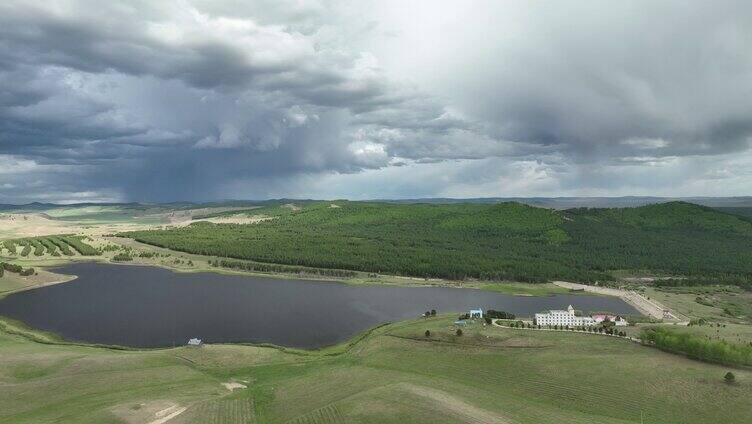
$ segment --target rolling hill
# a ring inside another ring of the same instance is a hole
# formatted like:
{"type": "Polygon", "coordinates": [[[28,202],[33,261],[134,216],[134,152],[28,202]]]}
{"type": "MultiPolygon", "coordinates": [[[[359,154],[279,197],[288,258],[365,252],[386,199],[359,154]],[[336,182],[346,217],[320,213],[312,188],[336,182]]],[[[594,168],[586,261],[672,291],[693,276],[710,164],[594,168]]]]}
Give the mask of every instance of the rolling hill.
{"type": "Polygon", "coordinates": [[[307,203],[299,209],[270,204],[254,212],[275,218],[251,225],[197,223],[183,228],[132,232],[121,234],[142,242],[186,252],[263,262],[365,271],[400,275],[457,279],[470,278],[537,282],[559,279],[583,281],[610,280],[614,270],[638,270],[711,282],[728,283],[749,287],[752,277],[752,223],[742,217],[686,202],[671,202],[631,208],[551,210],[513,202],[494,204],[405,204],[337,201],[307,203]]]}

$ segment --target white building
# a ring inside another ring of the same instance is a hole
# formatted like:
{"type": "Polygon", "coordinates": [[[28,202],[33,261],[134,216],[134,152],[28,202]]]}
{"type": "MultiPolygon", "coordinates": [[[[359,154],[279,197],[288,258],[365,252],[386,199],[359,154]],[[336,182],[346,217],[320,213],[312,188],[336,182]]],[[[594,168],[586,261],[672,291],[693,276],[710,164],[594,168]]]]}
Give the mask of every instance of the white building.
{"type": "Polygon", "coordinates": [[[597,314],[592,316],[592,317],[598,325],[607,319],[615,324],[615,326],[627,326],[628,322],[622,317],[617,315],[597,314]]]}
{"type": "Polygon", "coordinates": [[[575,311],[571,304],[566,310],[551,310],[547,313],[539,313],[535,314],[535,324],[542,326],[567,326],[572,327],[595,326],[596,324],[595,320],[591,317],[580,317],[575,315],[575,311]]]}

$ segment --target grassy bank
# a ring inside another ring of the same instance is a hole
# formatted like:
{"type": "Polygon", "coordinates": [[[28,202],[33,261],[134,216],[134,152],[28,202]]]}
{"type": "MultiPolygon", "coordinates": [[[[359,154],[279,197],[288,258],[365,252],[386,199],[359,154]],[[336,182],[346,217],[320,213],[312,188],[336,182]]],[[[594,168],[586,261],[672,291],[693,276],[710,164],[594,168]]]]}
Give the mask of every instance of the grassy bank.
{"type": "Polygon", "coordinates": [[[478,419],[485,422],[639,422],[641,413],[646,422],[744,422],[752,412],[752,372],[734,369],[738,381],[733,386],[722,382],[726,368],[694,361],[618,339],[566,333],[527,331],[470,325],[462,336],[455,336],[451,323],[454,317],[438,317],[390,324],[342,345],[320,351],[287,351],[262,347],[225,345],[145,351],[118,351],[80,346],[44,345],[0,329],[0,422],[17,423],[71,422],[80,423],[149,422],[157,411],[172,406],[188,408],[169,423],[208,422],[217,419],[227,422],[327,422],[332,419],[350,422],[457,422],[478,419]],[[230,392],[222,383],[243,384],[230,392]]]}
{"type": "MultiPolygon", "coordinates": [[[[494,291],[506,294],[528,296],[543,296],[559,294],[584,294],[580,292],[573,292],[548,283],[524,283],[505,281],[490,282],[478,280],[468,280],[462,281],[432,278],[432,279],[408,277],[341,270],[333,270],[305,267],[255,263],[250,261],[228,260],[218,257],[181,252],[139,242],[128,238],[92,236],[93,244],[103,251],[101,255],[89,257],[77,256],[54,256],[0,257],[0,261],[4,260],[26,267],[34,267],[39,273],[47,276],[46,281],[53,279],[56,274],[48,273],[45,268],[60,266],[81,261],[93,261],[110,263],[117,254],[127,254],[132,260],[121,263],[127,265],[142,265],[162,267],[177,272],[207,272],[225,274],[286,278],[321,281],[335,281],[353,285],[435,286],[442,287],[470,288],[494,291]],[[245,264],[249,265],[226,267],[221,265],[226,262],[245,264]]],[[[33,287],[40,282],[38,277],[22,279],[10,276],[6,279],[0,276],[0,292],[5,288],[21,289],[25,287],[33,287]]]]}

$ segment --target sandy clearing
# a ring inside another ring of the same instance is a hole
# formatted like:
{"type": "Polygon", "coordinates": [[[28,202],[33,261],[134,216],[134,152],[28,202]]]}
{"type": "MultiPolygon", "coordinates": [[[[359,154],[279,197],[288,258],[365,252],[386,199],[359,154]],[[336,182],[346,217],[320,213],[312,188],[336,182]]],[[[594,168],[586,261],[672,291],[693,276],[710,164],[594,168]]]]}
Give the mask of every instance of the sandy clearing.
{"type": "MultiPolygon", "coordinates": [[[[214,207],[178,210],[156,215],[154,216],[160,216],[167,220],[172,225],[178,225],[188,223],[194,220],[194,217],[204,216],[209,214],[239,211],[247,211],[250,209],[255,209],[260,206],[240,206],[238,207],[214,207]]],[[[195,218],[195,220],[203,220],[200,218],[195,218]]]]}
{"type": "Polygon", "coordinates": [[[232,392],[236,389],[243,389],[247,388],[247,386],[243,384],[235,382],[224,382],[226,383],[221,383],[226,389],[232,392]]]}
{"type": "Polygon", "coordinates": [[[407,383],[399,383],[397,388],[423,398],[433,401],[448,412],[458,416],[465,422],[484,424],[487,423],[508,423],[509,421],[494,413],[470,404],[446,392],[440,390],[418,385],[407,383]]]}
{"type": "Polygon", "coordinates": [[[293,211],[300,211],[302,208],[300,206],[290,203],[282,205],[283,208],[287,208],[293,211]]]}
{"type": "Polygon", "coordinates": [[[155,420],[149,422],[148,424],[163,424],[167,422],[181,414],[188,408],[184,407],[177,407],[177,404],[164,410],[158,411],[154,416],[160,417],[155,420]]]}
{"type": "Polygon", "coordinates": [[[48,218],[44,214],[30,213],[0,214],[0,240],[45,236],[60,234],[80,234],[90,236],[98,236],[125,231],[132,231],[149,229],[164,228],[166,224],[154,224],[132,223],[128,222],[99,224],[94,223],[62,221],[48,218]]]}
{"type": "Polygon", "coordinates": [[[111,412],[122,422],[129,424],[141,424],[145,423],[152,424],[164,424],[186,411],[188,407],[183,407],[175,402],[168,400],[153,400],[145,403],[133,404],[120,404],[111,409],[111,412]]]}
{"type": "Polygon", "coordinates": [[[253,224],[264,221],[274,219],[275,217],[260,215],[243,216],[242,214],[233,216],[210,218],[194,220],[189,222],[183,223],[184,225],[188,225],[195,222],[210,222],[220,224],[253,224]]]}
{"type": "Polygon", "coordinates": [[[36,213],[13,213],[11,214],[0,214],[0,238],[4,239],[8,239],[39,236],[40,235],[46,235],[61,234],[75,232],[77,227],[69,223],[48,218],[42,214],[36,213]]]}

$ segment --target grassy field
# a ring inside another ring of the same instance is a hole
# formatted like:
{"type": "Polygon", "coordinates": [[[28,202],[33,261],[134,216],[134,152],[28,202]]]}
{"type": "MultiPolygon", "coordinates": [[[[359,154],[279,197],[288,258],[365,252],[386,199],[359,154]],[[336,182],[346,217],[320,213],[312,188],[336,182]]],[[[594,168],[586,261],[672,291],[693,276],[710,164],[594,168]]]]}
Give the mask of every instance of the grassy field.
{"type": "Polygon", "coordinates": [[[67,276],[50,272],[42,269],[35,269],[35,274],[28,276],[22,276],[16,273],[6,271],[0,278],[0,297],[2,297],[8,293],[18,290],[41,286],[57,282],[62,282],[71,280],[74,276],[67,276]]]}
{"type": "Polygon", "coordinates": [[[752,324],[752,292],[740,290],[730,290],[723,287],[701,287],[678,288],[680,290],[648,287],[644,290],[647,297],[655,299],[687,318],[702,319],[714,321],[752,324]]]}
{"type": "MultiPolygon", "coordinates": [[[[385,325],[352,342],[317,351],[234,345],[213,345],[197,349],[123,350],[64,344],[53,335],[39,333],[0,319],[0,423],[141,423],[176,414],[167,424],[195,423],[464,422],[498,422],[521,423],[556,422],[600,423],[613,422],[678,423],[742,423],[752,416],[752,371],[707,364],[624,340],[589,334],[521,330],[472,324],[458,337],[452,324],[454,315],[385,325]],[[738,378],[734,385],[723,383],[723,375],[731,369],[738,378]]],[[[696,270],[712,273],[729,264],[729,276],[746,278],[749,249],[736,249],[750,240],[749,222],[703,208],[679,204],[622,210],[549,211],[520,205],[454,205],[449,215],[444,206],[422,205],[403,209],[363,204],[338,203],[337,209],[328,202],[303,204],[301,209],[275,204],[252,210],[232,211],[204,211],[221,219],[235,214],[276,216],[273,220],[252,225],[198,224],[204,242],[211,243],[215,232],[228,240],[239,240],[261,250],[270,246],[290,255],[259,258],[292,264],[309,249],[320,248],[319,261],[334,255],[352,261],[389,259],[389,252],[396,251],[423,268],[441,261],[469,266],[500,263],[511,273],[530,272],[534,279],[569,267],[572,277],[624,270],[614,277],[632,276],[637,269],[648,275],[666,275],[701,257],[704,262],[696,270]],[[463,257],[480,252],[481,260],[463,263],[463,257]],[[622,259],[639,250],[631,267],[622,259]],[[662,260],[668,265],[662,270],[649,265],[662,260]],[[683,258],[661,254],[674,248],[683,258]]],[[[208,264],[219,257],[179,252],[120,238],[104,237],[98,233],[85,241],[103,254],[88,258],[74,251],[71,257],[39,238],[44,253],[37,256],[33,247],[25,257],[0,246],[0,254],[11,256],[12,262],[37,269],[37,274],[25,278],[7,271],[0,279],[0,294],[53,282],[59,277],[37,267],[83,260],[110,261],[117,253],[133,256],[132,263],[162,266],[181,271],[233,272],[208,264]]],[[[704,318],[713,324],[680,328],[710,339],[746,344],[752,341],[749,292],[697,287],[686,293],[647,286],[644,293],[690,319],[704,318]]],[[[508,294],[536,296],[571,292],[553,284],[399,277],[359,272],[349,284],[447,285],[479,288],[508,294]]],[[[81,212],[91,218],[90,223],[120,221],[120,212],[103,207],[58,212],[57,219],[82,221],[81,212]]],[[[190,228],[150,234],[197,234],[190,228]]],[[[642,325],[628,329],[637,335],[642,325]]]]}
{"type": "Polygon", "coordinates": [[[482,289],[511,295],[534,296],[543,296],[559,294],[575,294],[580,293],[548,283],[531,284],[510,282],[503,282],[501,283],[483,283],[478,287],[482,289]]]}
{"type": "Polygon", "coordinates": [[[149,422],[160,411],[175,411],[187,408],[169,423],[215,422],[232,423],[414,422],[419,423],[483,422],[535,423],[546,422],[604,423],[640,422],[641,413],[645,423],[743,423],[752,413],[752,371],[734,370],[738,382],[732,386],[722,382],[726,368],[693,361],[624,340],[592,335],[506,329],[475,324],[464,329],[465,335],[457,337],[451,324],[455,317],[441,317],[392,324],[375,330],[360,341],[314,352],[287,351],[271,348],[223,345],[148,351],[120,351],[80,346],[40,344],[0,330],[0,423],[76,422],[81,423],[149,422]],[[231,392],[222,383],[242,384],[231,392]]]}

